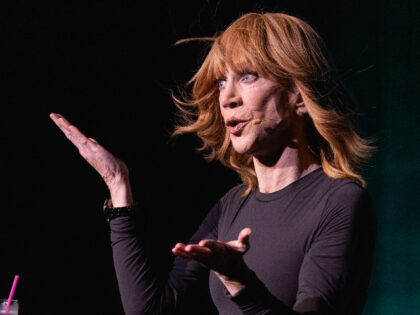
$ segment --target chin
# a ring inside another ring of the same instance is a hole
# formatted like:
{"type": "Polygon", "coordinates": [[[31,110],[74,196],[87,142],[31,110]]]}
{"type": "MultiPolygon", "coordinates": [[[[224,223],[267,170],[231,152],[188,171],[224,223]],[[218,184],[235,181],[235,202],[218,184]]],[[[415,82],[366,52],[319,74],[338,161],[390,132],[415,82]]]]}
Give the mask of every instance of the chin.
{"type": "Polygon", "coordinates": [[[251,144],[249,141],[243,141],[246,139],[231,139],[231,142],[234,150],[239,154],[248,154],[252,155],[255,150],[255,149],[252,142],[251,144]]]}

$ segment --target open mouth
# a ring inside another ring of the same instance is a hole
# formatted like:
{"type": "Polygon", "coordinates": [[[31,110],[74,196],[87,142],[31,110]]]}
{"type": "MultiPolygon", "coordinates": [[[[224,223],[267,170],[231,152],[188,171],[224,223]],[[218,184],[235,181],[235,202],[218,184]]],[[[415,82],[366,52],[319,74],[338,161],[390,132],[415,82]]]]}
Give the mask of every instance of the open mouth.
{"type": "Polygon", "coordinates": [[[242,121],[236,120],[232,120],[228,122],[227,125],[229,127],[234,127],[240,123],[242,121]]]}
{"type": "Polygon", "coordinates": [[[231,119],[226,122],[227,129],[228,129],[230,133],[235,135],[239,135],[247,124],[248,122],[247,120],[231,119]]]}

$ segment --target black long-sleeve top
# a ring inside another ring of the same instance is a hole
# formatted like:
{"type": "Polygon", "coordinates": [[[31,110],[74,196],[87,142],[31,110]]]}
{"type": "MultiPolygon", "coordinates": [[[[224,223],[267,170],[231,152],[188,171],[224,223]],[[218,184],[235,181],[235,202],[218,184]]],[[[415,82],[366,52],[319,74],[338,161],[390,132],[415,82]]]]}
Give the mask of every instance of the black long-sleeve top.
{"type": "MultiPolygon", "coordinates": [[[[240,230],[246,227],[251,227],[250,248],[243,258],[247,267],[243,272],[243,281],[246,287],[234,296],[230,295],[216,275],[196,262],[177,257],[167,278],[163,283],[157,280],[156,272],[148,257],[147,246],[131,217],[120,217],[111,221],[111,240],[115,267],[124,309],[127,315],[142,314],[176,314],[179,305],[190,298],[203,281],[208,281],[212,298],[220,314],[350,314],[354,315],[361,314],[366,297],[371,267],[375,234],[375,224],[369,196],[365,189],[350,181],[329,178],[320,168],[274,193],[264,194],[257,190],[245,197],[241,196],[246,187],[239,185],[230,190],[211,210],[189,243],[197,243],[203,239],[218,239],[226,242],[237,238],[240,230]]],[[[198,310],[191,310],[192,315],[198,310]]]]}

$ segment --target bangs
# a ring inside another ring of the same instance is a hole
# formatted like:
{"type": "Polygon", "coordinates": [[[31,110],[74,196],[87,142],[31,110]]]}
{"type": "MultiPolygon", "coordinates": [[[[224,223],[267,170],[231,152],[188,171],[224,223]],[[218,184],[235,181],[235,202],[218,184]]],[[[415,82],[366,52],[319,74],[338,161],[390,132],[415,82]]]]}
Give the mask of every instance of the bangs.
{"type": "Polygon", "coordinates": [[[231,26],[223,33],[219,36],[214,38],[213,44],[208,56],[208,70],[207,74],[209,80],[215,80],[225,75],[228,67],[233,71],[237,73],[243,73],[249,70],[257,72],[260,75],[283,84],[290,82],[291,76],[283,67],[281,61],[273,55],[273,49],[270,49],[268,39],[270,31],[264,21],[257,15],[253,15],[251,19],[247,19],[241,20],[231,26]]]}
{"type": "Polygon", "coordinates": [[[233,71],[238,73],[242,73],[248,70],[254,70],[258,72],[261,72],[257,64],[254,60],[253,56],[243,46],[241,42],[237,41],[234,46],[229,45],[227,50],[226,46],[222,46],[217,41],[214,45],[214,54],[212,57],[210,67],[210,75],[215,79],[221,77],[225,75],[228,67],[233,71]]]}
{"type": "Polygon", "coordinates": [[[209,75],[213,77],[213,79],[219,78],[225,75],[229,66],[233,72],[242,73],[248,70],[252,70],[262,74],[268,75],[267,74],[262,64],[260,64],[261,59],[261,55],[259,51],[258,46],[254,45],[255,41],[254,34],[250,34],[249,30],[245,29],[229,29],[219,37],[216,38],[209,54],[209,58],[210,62],[209,67],[209,75]]]}

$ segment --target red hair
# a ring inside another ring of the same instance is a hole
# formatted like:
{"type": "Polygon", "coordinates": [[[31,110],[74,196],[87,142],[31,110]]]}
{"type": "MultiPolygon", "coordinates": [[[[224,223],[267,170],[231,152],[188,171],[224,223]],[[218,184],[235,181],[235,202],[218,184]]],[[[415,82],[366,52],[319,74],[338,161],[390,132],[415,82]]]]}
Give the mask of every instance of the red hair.
{"type": "Polygon", "coordinates": [[[254,169],[252,156],[235,152],[233,148],[221,114],[218,100],[219,90],[213,81],[225,73],[227,64],[234,71],[240,73],[247,69],[254,69],[261,75],[286,86],[293,82],[296,86],[308,111],[307,130],[311,130],[310,145],[327,175],[336,178],[347,178],[365,187],[365,182],[361,175],[361,166],[374,150],[369,141],[359,136],[354,125],[354,106],[337,78],[327,57],[327,53],[322,40],[313,28],[301,19],[281,13],[250,13],[242,16],[231,24],[224,32],[217,36],[204,38],[195,38],[178,41],[203,40],[212,42],[211,49],[200,68],[188,83],[192,88],[190,95],[179,98],[173,96],[174,102],[180,109],[185,123],[176,127],[173,134],[194,133],[201,139],[202,145],[198,150],[208,150],[207,160],[218,159],[222,164],[238,173],[244,184],[248,185],[247,193],[258,186],[256,174],[254,169]]]}

